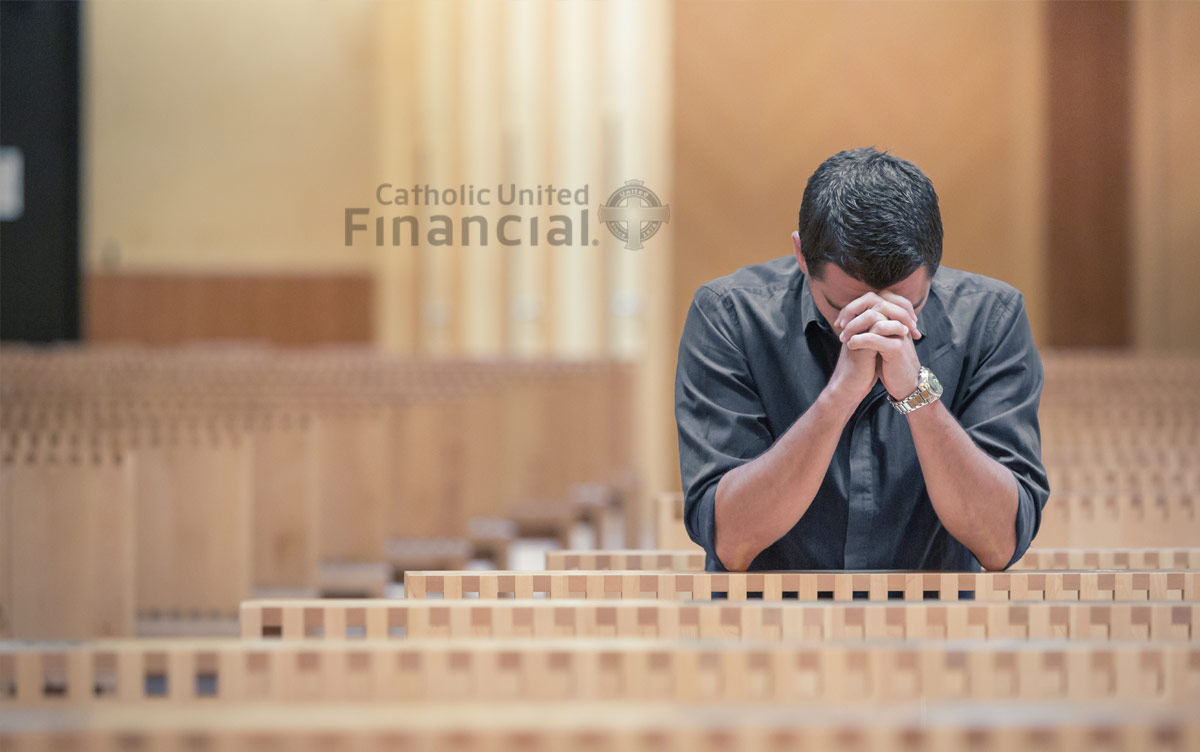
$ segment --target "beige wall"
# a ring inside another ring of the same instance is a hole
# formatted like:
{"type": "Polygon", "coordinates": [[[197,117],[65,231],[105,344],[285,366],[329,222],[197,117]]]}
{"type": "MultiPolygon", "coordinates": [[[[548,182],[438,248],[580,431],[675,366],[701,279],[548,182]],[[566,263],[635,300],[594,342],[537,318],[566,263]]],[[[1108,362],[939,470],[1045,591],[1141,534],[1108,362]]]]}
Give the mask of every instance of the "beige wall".
{"type": "Polygon", "coordinates": [[[337,208],[360,200],[369,189],[377,160],[377,50],[372,39],[380,12],[376,3],[356,1],[332,3],[288,0],[161,2],[154,0],[112,0],[86,4],[84,40],[84,268],[112,271],[313,270],[363,270],[370,261],[366,250],[344,248],[337,208]]]}
{"type": "Polygon", "coordinates": [[[1200,353],[1200,232],[1200,143],[1196,136],[1200,128],[1200,4],[1189,2],[1136,3],[1133,18],[1134,103],[1133,108],[1133,172],[1134,216],[1132,246],[1135,250],[1135,334],[1139,345],[1152,350],[1200,353]]]}

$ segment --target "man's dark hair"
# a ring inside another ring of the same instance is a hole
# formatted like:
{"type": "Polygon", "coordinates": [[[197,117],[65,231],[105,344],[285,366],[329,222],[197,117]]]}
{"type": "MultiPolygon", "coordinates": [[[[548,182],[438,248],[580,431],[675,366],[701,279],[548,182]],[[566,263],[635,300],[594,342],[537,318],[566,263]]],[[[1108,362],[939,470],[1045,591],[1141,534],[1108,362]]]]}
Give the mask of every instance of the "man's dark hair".
{"type": "Polygon", "coordinates": [[[799,214],[799,235],[802,252],[811,275],[819,279],[826,263],[834,263],[850,276],[876,289],[890,287],[925,265],[933,275],[939,266],[942,252],[943,230],[937,196],[929,179],[912,163],[872,148],[861,148],[841,152],[825,160],[807,181],[799,214]]]}

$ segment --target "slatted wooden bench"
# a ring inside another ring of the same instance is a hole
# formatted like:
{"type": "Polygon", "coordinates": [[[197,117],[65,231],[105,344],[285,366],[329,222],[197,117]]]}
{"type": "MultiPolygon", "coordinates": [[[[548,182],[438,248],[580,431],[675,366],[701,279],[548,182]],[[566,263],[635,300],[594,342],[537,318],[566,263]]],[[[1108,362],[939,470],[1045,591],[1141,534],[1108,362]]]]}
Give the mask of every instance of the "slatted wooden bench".
{"type": "MultiPolygon", "coordinates": [[[[628,479],[633,462],[627,415],[631,367],[618,361],[398,360],[363,351],[284,351],[267,348],[182,348],[165,350],[69,348],[42,350],[6,347],[0,358],[0,445],[31,436],[74,433],[138,459],[134,481],[137,612],[155,634],[219,621],[252,593],[267,595],[381,595],[396,573],[409,568],[464,567],[475,548],[503,560],[506,548],[494,525],[472,525],[472,519],[525,515],[536,525],[551,516],[564,526],[591,519],[629,499],[628,479]],[[219,445],[182,436],[193,431],[223,437],[219,445]],[[240,453],[219,470],[216,456],[233,447],[240,453]],[[602,488],[602,494],[573,494],[581,482],[602,488]],[[469,540],[476,529],[485,530],[479,548],[469,540]]],[[[0,578],[0,635],[5,632],[7,578],[0,578]]]]}
{"type": "Polygon", "coordinates": [[[1014,569],[1023,570],[1089,569],[1142,570],[1170,569],[1179,570],[1200,570],[1200,547],[1183,547],[1179,548],[1156,548],[1060,549],[1038,548],[1029,550],[1017,563],[1014,569]]]}
{"type": "Polygon", "coordinates": [[[1200,493],[1175,489],[1152,493],[1076,492],[1054,493],[1043,511],[1042,523],[1035,541],[1037,547],[1049,548],[1128,547],[1188,547],[1200,540],[1200,493]]]}
{"type": "Polygon", "coordinates": [[[693,550],[676,549],[672,550],[646,549],[608,550],[567,550],[546,552],[546,571],[593,570],[600,571],[613,570],[699,572],[705,569],[705,552],[696,546],[693,550]]]}
{"type": "Polygon", "coordinates": [[[0,637],[27,639],[75,639],[98,636],[133,636],[135,625],[135,463],[130,455],[107,447],[80,446],[60,436],[55,442],[35,445],[13,440],[0,447],[0,637]]]}
{"type": "Polygon", "coordinates": [[[166,708],[150,715],[142,704],[126,704],[79,713],[31,709],[0,711],[0,743],[18,749],[203,749],[218,752],[253,749],[352,749],[367,752],[401,749],[453,752],[472,749],[512,752],[531,749],[566,750],[727,752],[732,749],[790,752],[797,749],[842,750],[1052,750],[1056,752],[1190,752],[1200,740],[1200,720],[1181,709],[1133,704],[1023,703],[919,703],[875,708],[868,714],[855,705],[777,703],[765,704],[626,702],[527,703],[313,704],[298,712],[289,706],[269,705],[233,708],[218,703],[166,708]]]}
{"type": "Polygon", "coordinates": [[[1095,601],[1200,600],[1200,571],[1070,571],[979,573],[889,572],[756,572],[744,573],[597,571],[570,572],[458,571],[406,573],[406,597],[411,599],[476,597],[481,599],[510,598],[663,599],[711,600],[715,593],[725,593],[730,600],[746,600],[752,592],[765,600],[779,600],[794,594],[798,600],[811,601],[826,598],[845,602],[855,599],[920,601],[973,599],[977,601],[1072,600],[1095,601]]]}
{"type": "MultiPolygon", "coordinates": [[[[1187,548],[1162,548],[1060,549],[1031,549],[1014,565],[1013,570],[1161,570],[1200,570],[1200,547],[1187,548]]],[[[546,553],[546,570],[551,571],[588,570],[615,570],[704,572],[706,554],[701,550],[684,550],[630,549],[626,550],[576,550],[550,551],[546,553]]]]}
{"type": "Polygon", "coordinates": [[[852,641],[887,639],[1018,640],[1089,640],[1200,641],[1200,603],[1008,602],[967,602],[963,601],[808,603],[781,601],[709,601],[449,600],[255,600],[242,604],[240,619],[242,637],[251,640],[311,641],[446,638],[677,638],[852,641]]]}
{"type": "Polygon", "coordinates": [[[852,645],[835,643],[630,640],[524,641],[487,639],[302,643],[207,640],[127,641],[0,646],[0,707],[93,707],[116,703],[172,704],[200,701],[230,703],[385,702],[603,700],[874,703],[964,701],[1109,701],[1182,704],[1200,701],[1200,643],[1142,644],[1123,642],[936,643],[924,642],[852,645]]]}

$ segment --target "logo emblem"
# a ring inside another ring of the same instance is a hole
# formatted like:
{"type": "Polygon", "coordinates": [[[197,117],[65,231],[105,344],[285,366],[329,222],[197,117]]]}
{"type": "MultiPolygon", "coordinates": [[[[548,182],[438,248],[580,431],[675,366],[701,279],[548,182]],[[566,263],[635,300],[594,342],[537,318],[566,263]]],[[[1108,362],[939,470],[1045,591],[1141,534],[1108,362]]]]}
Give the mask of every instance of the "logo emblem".
{"type": "Polygon", "coordinates": [[[643,243],[657,233],[662,224],[669,221],[669,206],[662,204],[654,192],[644,187],[643,180],[627,180],[623,186],[611,194],[606,203],[599,208],[598,217],[615,237],[625,243],[625,248],[629,250],[638,250],[643,248],[643,243]]]}

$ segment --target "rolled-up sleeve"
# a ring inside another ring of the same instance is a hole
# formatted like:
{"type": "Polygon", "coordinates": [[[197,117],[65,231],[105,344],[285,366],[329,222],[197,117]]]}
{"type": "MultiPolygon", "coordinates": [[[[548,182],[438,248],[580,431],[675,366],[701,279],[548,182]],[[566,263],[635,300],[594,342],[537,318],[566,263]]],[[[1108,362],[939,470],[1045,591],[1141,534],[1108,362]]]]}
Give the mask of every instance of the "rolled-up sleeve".
{"type": "Polygon", "coordinates": [[[1011,297],[999,302],[990,313],[987,341],[995,344],[984,353],[971,375],[958,410],[958,419],[968,434],[982,450],[1012,472],[1018,486],[1018,506],[1016,520],[1016,548],[1007,568],[1012,566],[1023,556],[1039,529],[1042,511],[1049,495],[1049,485],[1042,461],[1038,409],[1044,381],[1042,364],[1034,343],[1022,295],[1014,291],[1011,297]]]}
{"type": "Polygon", "coordinates": [[[706,286],[697,290],[688,312],[679,348],[675,386],[675,412],[677,421],[682,485],[685,496],[685,523],[690,538],[706,550],[709,568],[724,569],[715,552],[715,498],[717,485],[724,474],[765,452],[773,442],[761,400],[739,341],[736,313],[706,286]]]}

